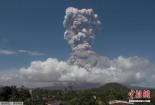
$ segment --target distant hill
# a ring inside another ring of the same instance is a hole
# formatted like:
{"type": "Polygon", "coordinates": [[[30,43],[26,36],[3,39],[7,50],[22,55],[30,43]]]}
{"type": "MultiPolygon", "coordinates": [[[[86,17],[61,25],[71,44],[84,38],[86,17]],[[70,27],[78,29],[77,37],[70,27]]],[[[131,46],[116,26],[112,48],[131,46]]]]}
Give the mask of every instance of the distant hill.
{"type": "Polygon", "coordinates": [[[122,100],[127,100],[128,96],[129,88],[128,88],[125,86],[118,83],[109,83],[107,84],[106,84],[97,88],[91,89],[94,91],[100,96],[101,95],[105,95],[102,97],[107,97],[107,99],[111,99],[114,100],[116,99],[119,100],[117,99],[122,100]]]}
{"type": "Polygon", "coordinates": [[[111,89],[118,90],[128,90],[129,88],[121,84],[117,83],[108,83],[104,85],[99,87],[100,88],[95,88],[98,90],[107,90],[111,89]]]}
{"type": "Polygon", "coordinates": [[[69,84],[62,84],[64,85],[60,84],[56,84],[53,86],[43,87],[43,89],[52,90],[62,90],[66,89],[77,90],[86,89],[90,89],[99,87],[99,84],[91,83],[79,83],[77,82],[75,83],[76,82],[69,84]]]}
{"type": "Polygon", "coordinates": [[[129,91],[131,89],[146,89],[155,90],[155,88],[142,87],[136,86],[129,86],[117,83],[108,83],[104,85],[101,85],[93,83],[74,83],[70,84],[63,84],[65,85],[59,84],[55,84],[54,86],[42,87],[43,89],[52,90],[58,90],[69,89],[76,90],[87,89],[91,89],[99,91],[115,90],[120,91],[124,90],[125,91],[129,91]]]}

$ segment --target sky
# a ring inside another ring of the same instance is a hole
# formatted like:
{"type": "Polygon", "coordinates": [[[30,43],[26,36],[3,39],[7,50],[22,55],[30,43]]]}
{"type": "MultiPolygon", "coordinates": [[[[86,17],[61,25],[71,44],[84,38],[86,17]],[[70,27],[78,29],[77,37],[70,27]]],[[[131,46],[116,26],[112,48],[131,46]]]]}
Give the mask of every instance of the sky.
{"type": "Polygon", "coordinates": [[[154,15],[155,7],[155,0],[92,0],[0,0],[0,63],[0,71],[16,70],[25,67],[29,67],[32,61],[36,61],[40,60],[43,61],[49,58],[55,58],[59,60],[67,60],[71,53],[71,48],[64,39],[64,32],[63,21],[65,13],[65,8],[72,6],[80,9],[83,8],[91,8],[98,14],[99,20],[102,22],[99,33],[96,35],[92,49],[97,53],[102,56],[106,56],[111,59],[115,59],[119,56],[127,57],[136,56],[143,58],[149,59],[152,64],[155,64],[155,49],[154,45],[155,35],[155,13],[154,15]]]}

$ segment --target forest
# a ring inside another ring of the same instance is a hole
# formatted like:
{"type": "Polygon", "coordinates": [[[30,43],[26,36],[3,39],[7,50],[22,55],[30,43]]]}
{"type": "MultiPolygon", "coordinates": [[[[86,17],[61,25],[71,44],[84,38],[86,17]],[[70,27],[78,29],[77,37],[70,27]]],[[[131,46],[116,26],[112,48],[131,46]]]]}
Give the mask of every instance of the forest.
{"type": "MultiPolygon", "coordinates": [[[[24,102],[24,105],[46,105],[49,103],[47,102],[56,101],[61,102],[61,104],[59,105],[109,105],[109,101],[114,100],[121,100],[128,101],[129,99],[128,92],[130,91],[131,87],[124,86],[120,84],[116,83],[109,83],[97,88],[87,89],[81,89],[77,90],[75,89],[71,86],[69,86],[64,89],[59,90],[55,90],[40,88],[34,88],[32,89],[24,87],[25,86],[19,87],[18,88],[15,86],[6,86],[0,87],[0,101],[16,101],[16,102],[20,101],[24,102]]],[[[150,89],[151,93],[151,103],[136,103],[133,105],[155,105],[155,89],[150,89]]]]}

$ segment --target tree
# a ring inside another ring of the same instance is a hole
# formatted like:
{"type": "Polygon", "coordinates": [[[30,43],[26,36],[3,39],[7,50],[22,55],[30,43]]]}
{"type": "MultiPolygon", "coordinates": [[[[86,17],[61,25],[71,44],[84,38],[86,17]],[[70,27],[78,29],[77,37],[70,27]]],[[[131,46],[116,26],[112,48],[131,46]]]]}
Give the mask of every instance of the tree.
{"type": "Polygon", "coordinates": [[[8,101],[10,98],[12,94],[12,90],[11,87],[5,86],[7,87],[3,87],[0,92],[0,101],[8,101]]]}

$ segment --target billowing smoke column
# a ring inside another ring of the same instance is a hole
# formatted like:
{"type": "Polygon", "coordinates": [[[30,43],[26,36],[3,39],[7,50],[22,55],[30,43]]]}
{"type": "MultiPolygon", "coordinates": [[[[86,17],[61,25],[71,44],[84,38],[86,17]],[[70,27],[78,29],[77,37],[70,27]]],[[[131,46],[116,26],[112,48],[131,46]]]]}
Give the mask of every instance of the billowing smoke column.
{"type": "Polygon", "coordinates": [[[68,61],[69,64],[74,64],[84,68],[88,69],[92,67],[101,67],[102,65],[102,68],[106,67],[108,64],[109,63],[107,58],[101,57],[99,57],[96,53],[91,50],[93,41],[101,23],[98,18],[98,15],[94,13],[95,12],[91,9],[79,9],[72,7],[70,7],[66,9],[66,13],[63,24],[66,30],[64,34],[64,39],[71,45],[72,51],[73,51],[71,56],[68,61]]]}
{"type": "Polygon", "coordinates": [[[91,49],[92,43],[98,29],[99,24],[100,26],[100,21],[98,19],[98,15],[94,13],[95,12],[91,9],[79,9],[71,7],[70,7],[66,9],[66,13],[63,24],[66,30],[64,34],[64,37],[68,42],[71,46],[73,51],[78,50],[87,50],[91,49]]]}

